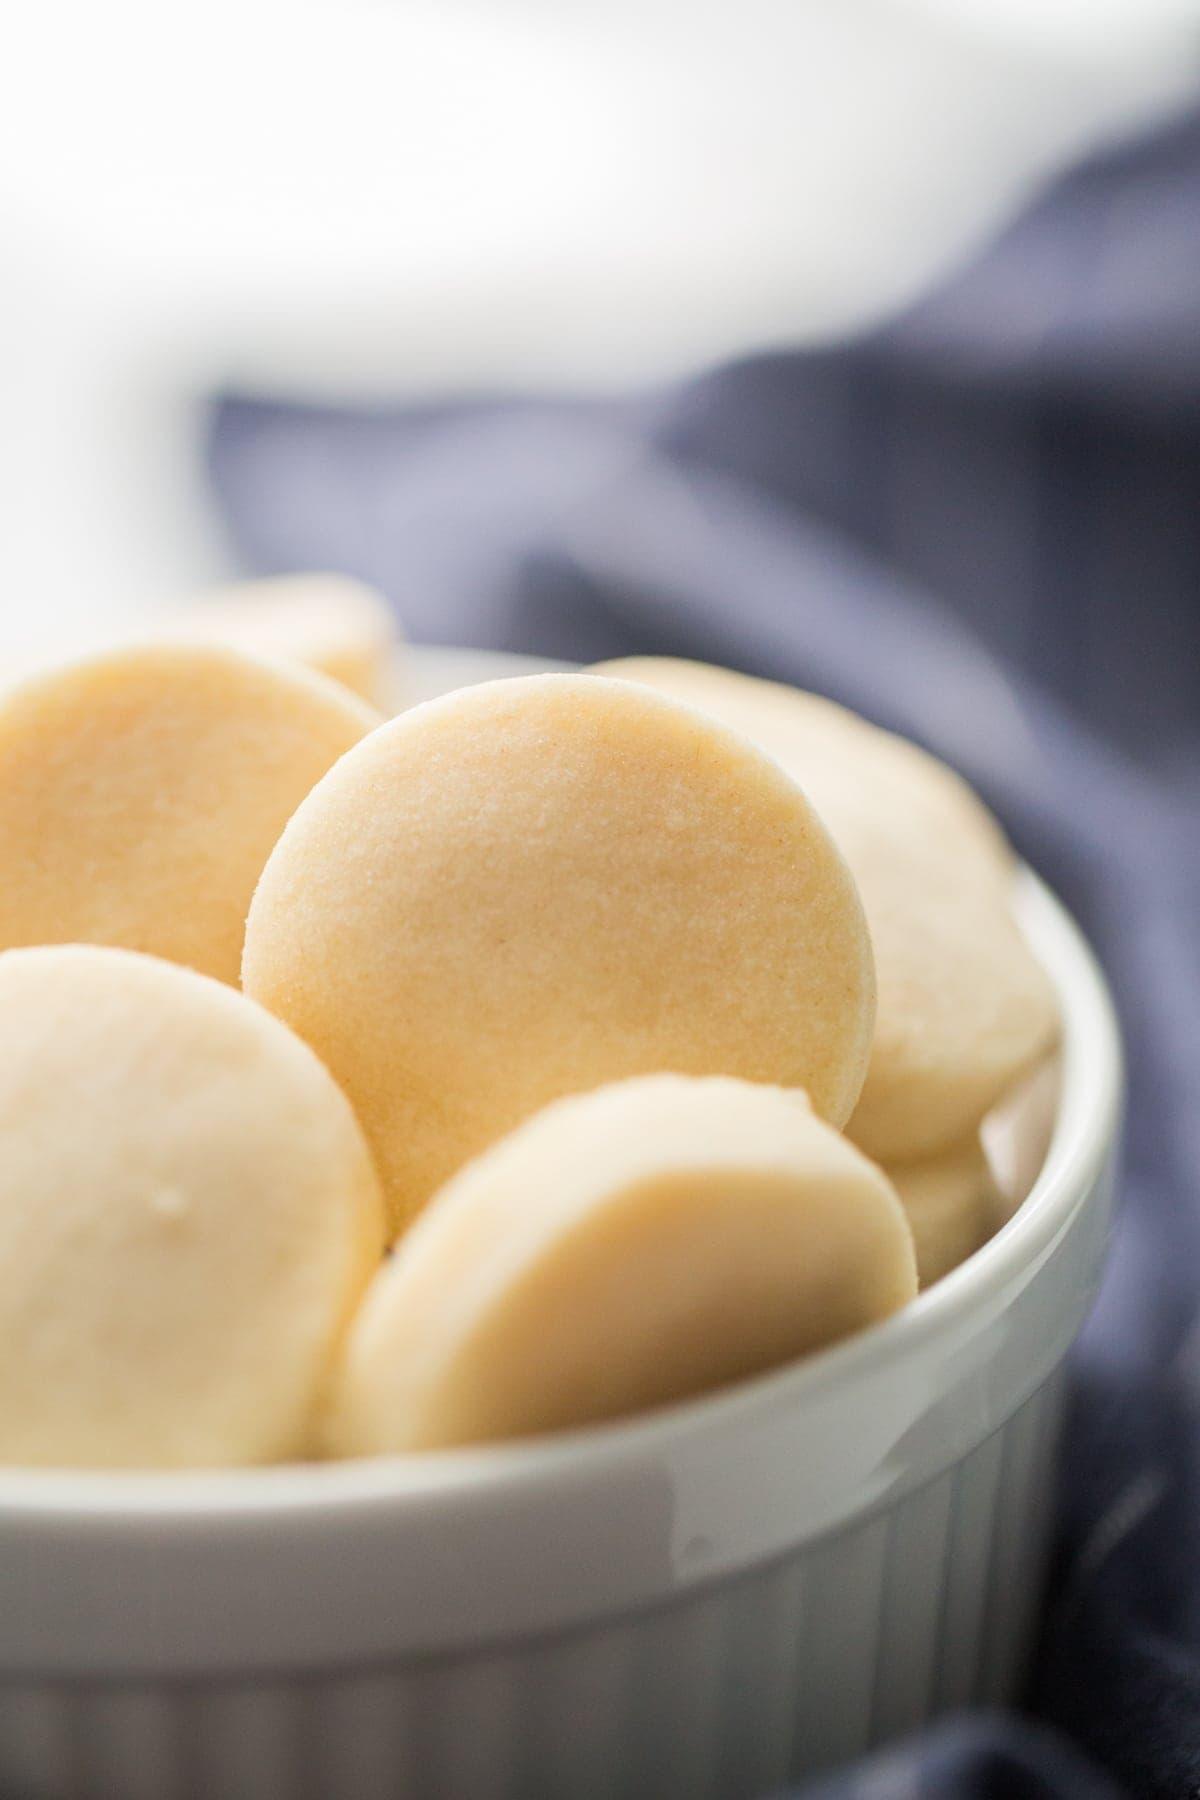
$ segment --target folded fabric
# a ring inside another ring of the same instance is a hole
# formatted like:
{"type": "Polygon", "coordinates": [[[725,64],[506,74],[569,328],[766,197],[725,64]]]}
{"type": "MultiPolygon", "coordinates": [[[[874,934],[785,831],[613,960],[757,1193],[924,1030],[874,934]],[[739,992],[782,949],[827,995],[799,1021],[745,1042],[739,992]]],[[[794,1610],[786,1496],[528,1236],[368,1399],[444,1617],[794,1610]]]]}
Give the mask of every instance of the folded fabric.
{"type": "Polygon", "coordinates": [[[668,390],[615,400],[501,398],[408,409],[326,410],[227,397],[213,413],[211,473],[233,539],[252,568],[340,567],[381,585],[414,637],[583,658],[652,651],[723,661],[823,690],[944,754],[984,791],[1026,854],[1081,916],[1113,978],[1128,1043],[1130,1090],[1125,1193],[1108,1280],[1078,1349],[1057,1566],[1028,1704],[1094,1762],[1012,1718],[942,1727],[920,1743],[824,1781],[820,1796],[1105,1796],[1119,1791],[1177,1800],[1200,1780],[1200,865],[1200,113],[1090,162],[1060,182],[974,266],[891,325],[840,349],[760,355],[668,390]]]}

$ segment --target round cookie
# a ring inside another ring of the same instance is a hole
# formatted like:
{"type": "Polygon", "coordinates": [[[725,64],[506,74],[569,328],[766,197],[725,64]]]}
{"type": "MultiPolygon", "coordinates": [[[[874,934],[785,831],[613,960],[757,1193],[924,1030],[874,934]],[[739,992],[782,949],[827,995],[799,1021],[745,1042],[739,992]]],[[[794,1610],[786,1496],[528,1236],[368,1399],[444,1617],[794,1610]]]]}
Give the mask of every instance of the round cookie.
{"type": "Polygon", "coordinates": [[[659,1075],[635,1079],[554,1103],[469,1165],[436,1197],[375,1279],[350,1331],[334,1393],[328,1437],[339,1453],[357,1455],[428,1449],[518,1437],[605,1420],[702,1393],[816,1350],[892,1313],[917,1291],[911,1236],[897,1197],[880,1171],[813,1113],[803,1094],[726,1079],[659,1075]]]}
{"type": "Polygon", "coordinates": [[[458,1167],[553,1098],[662,1068],[806,1087],[818,1112],[840,1125],[861,1088],[874,1015],[871,952],[855,885],[826,831],[792,781],[749,743],[695,712],[633,685],[582,675],[540,675],[470,687],[400,715],[339,763],[299,808],[265,867],[247,922],[243,985],[315,1047],[348,1094],[367,1130],[397,1224],[403,1224],[458,1167]]]}
{"type": "Polygon", "coordinates": [[[941,1279],[987,1241],[1002,1221],[1002,1201],[978,1138],[971,1138],[964,1144],[925,1162],[890,1167],[886,1172],[899,1197],[909,1221],[915,1246],[919,1282],[922,1289],[941,1279]]]}
{"type": "Polygon", "coordinates": [[[997,821],[970,786],[955,771],[915,743],[875,725],[827,697],[708,664],[666,657],[629,657],[595,665],[595,674],[636,681],[711,712],[755,741],[799,779],[802,770],[810,797],[823,815],[852,815],[856,809],[870,818],[895,807],[917,828],[932,836],[951,835],[956,844],[969,844],[973,866],[1006,882],[1013,870],[1013,854],[997,821]]]}
{"type": "Polygon", "coordinates": [[[879,992],[875,1041],[863,1094],[847,1129],[854,1141],[883,1163],[932,1157],[962,1141],[1026,1068],[1043,1056],[1057,1034],[1057,1007],[1051,983],[1017,928],[1006,892],[973,879],[951,847],[912,841],[900,826],[841,838],[858,880],[875,947],[879,992]]]}
{"type": "Polygon", "coordinates": [[[330,573],[308,573],[273,577],[234,585],[192,602],[175,623],[174,634],[193,641],[219,644],[251,654],[305,665],[337,681],[384,709],[391,703],[399,629],[390,607],[374,589],[348,576],[330,573]]]}
{"type": "Polygon", "coordinates": [[[2,696],[0,709],[0,947],[67,942],[105,943],[156,954],[236,984],[246,915],[258,875],[290,814],[331,764],[379,721],[369,707],[337,685],[303,669],[263,663],[218,647],[159,645],[121,650],[37,676],[2,696]]]}
{"type": "Polygon", "coordinates": [[[369,1153],[349,1105],[312,1052],[272,1017],[227,986],[154,958],[87,945],[9,951],[0,957],[0,1365],[0,1463],[86,1467],[180,1467],[264,1462],[306,1450],[339,1336],[380,1255],[384,1213],[369,1153]]]}
{"type": "Polygon", "coordinates": [[[1052,986],[1016,926],[1011,907],[1012,856],[991,814],[960,778],[922,750],[819,697],[705,665],[646,657],[599,667],[701,706],[762,744],[803,787],[826,822],[856,878],[872,936],[878,988],[875,1036],[865,1087],[847,1133],[882,1163],[927,1157],[960,1142],[1020,1073],[1045,1053],[1057,1033],[1057,1012],[1052,986]]]}

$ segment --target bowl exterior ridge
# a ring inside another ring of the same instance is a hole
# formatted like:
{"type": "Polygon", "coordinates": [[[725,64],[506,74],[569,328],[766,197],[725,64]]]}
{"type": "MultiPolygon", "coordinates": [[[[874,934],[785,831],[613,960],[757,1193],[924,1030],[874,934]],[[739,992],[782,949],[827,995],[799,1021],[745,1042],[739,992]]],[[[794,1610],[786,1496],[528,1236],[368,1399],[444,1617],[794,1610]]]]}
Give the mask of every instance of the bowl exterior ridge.
{"type": "Polygon", "coordinates": [[[237,1672],[201,1680],[0,1680],[0,1782],[14,1793],[80,1800],[203,1793],[207,1800],[310,1800],[342,1793],[358,1800],[510,1799],[515,1795],[754,1797],[915,1728],[937,1712],[1009,1699],[1025,1655],[1042,1573],[1063,1382],[1058,1374],[1023,1403],[1009,1421],[931,1482],[863,1521],[777,1561],[639,1613],[547,1639],[519,1640],[462,1653],[298,1674],[237,1672]]]}

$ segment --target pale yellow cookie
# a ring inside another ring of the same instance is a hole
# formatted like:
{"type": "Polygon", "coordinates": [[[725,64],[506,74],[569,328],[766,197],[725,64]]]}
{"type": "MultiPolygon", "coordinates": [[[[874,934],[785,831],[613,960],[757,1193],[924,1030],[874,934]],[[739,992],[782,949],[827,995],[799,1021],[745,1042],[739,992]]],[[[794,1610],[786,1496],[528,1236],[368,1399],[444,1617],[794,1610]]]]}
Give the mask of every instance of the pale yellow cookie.
{"type": "Polygon", "coordinates": [[[0,963],[0,1462],[32,1465],[179,1467],[260,1462],[302,1453],[308,1445],[338,1338],[381,1253],[383,1214],[376,1176],[351,1108],[312,1052],[272,1017],[229,987],[157,959],[87,945],[8,951],[0,963]]]}
{"type": "Polygon", "coordinates": [[[331,573],[310,573],[279,576],[232,585],[195,600],[172,622],[171,634],[194,641],[215,643],[274,660],[301,663],[345,685],[382,709],[389,709],[396,677],[399,628],[393,611],[375,590],[352,577],[331,573]]]}
{"type": "Polygon", "coordinates": [[[932,837],[951,833],[955,842],[971,844],[977,867],[1006,881],[1013,868],[1012,852],[994,816],[965,781],[949,767],[913,742],[881,728],[826,697],[709,664],[664,657],[629,657],[595,665],[597,674],[640,682],[706,710],[747,735],[801,779],[818,809],[843,820],[859,811],[870,820],[891,806],[932,837]]]}
{"type": "Polygon", "coordinates": [[[697,713],[633,685],[584,675],[537,675],[465,689],[401,715],[343,759],[296,813],[265,869],[249,913],[243,985],[311,1043],[350,1095],[372,1143],[397,1224],[403,1224],[460,1165],[552,1099],[641,1072],[724,1073],[808,1089],[818,1112],[840,1125],[857,1100],[872,1034],[873,978],[867,931],[853,881],[827,833],[796,786],[752,745],[697,713]]]}
{"type": "Polygon", "coordinates": [[[864,1149],[884,1163],[928,1157],[954,1145],[973,1129],[1019,1075],[1046,1052],[1057,1033],[1057,1008],[1051,983],[1017,928],[1007,892],[973,880],[949,847],[905,845],[899,830],[865,836],[857,846],[843,838],[872,927],[879,981],[879,1005],[871,1065],[860,1103],[846,1130],[864,1149]]]}
{"type": "Polygon", "coordinates": [[[330,1421],[330,1441],[339,1453],[357,1455],[462,1445],[580,1426],[695,1395],[814,1351],[892,1313],[917,1291],[911,1235],[895,1194],[880,1171],[813,1113],[802,1094],[735,1081],[659,1075],[636,1079],[556,1102],[470,1164],[435,1198],[372,1285],[348,1337],[330,1421]]]}
{"type": "Polygon", "coordinates": [[[920,1286],[924,1289],[950,1272],[985,1243],[1003,1221],[1003,1204],[978,1137],[927,1161],[890,1167],[886,1172],[904,1207],[913,1234],[920,1286]]]}
{"type": "Polygon", "coordinates": [[[160,645],[126,649],[36,676],[0,699],[0,947],[86,941],[146,951],[237,983],[246,911],[260,871],[290,814],[332,763],[377,723],[377,716],[357,697],[309,671],[260,662],[220,648],[160,645]]]}
{"type": "Polygon", "coordinates": [[[621,675],[698,705],[760,742],[802,786],[829,827],[858,883],[872,937],[878,986],[876,1034],[866,1084],[847,1132],[870,1154],[885,1163],[926,1157],[960,1142],[1019,1074],[1044,1053],[1056,1035],[1056,1005],[1051,984],[1017,928],[1011,906],[1013,862],[994,818],[961,779],[930,755],[822,698],[704,665],[648,657],[601,665],[599,673],[621,675]]]}

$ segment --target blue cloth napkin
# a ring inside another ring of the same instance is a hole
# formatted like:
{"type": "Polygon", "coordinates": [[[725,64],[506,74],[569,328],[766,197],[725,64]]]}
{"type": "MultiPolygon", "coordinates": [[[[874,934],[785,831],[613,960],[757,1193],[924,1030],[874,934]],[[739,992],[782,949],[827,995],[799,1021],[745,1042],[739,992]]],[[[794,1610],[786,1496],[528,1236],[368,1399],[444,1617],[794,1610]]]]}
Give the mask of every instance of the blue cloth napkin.
{"type": "Polygon", "coordinates": [[[962,1719],[819,1785],[819,1796],[1182,1796],[1200,1793],[1200,114],[1091,160],[1058,183],[972,267],[888,327],[837,349],[756,356],[668,390],[608,400],[495,397],[418,408],[332,411],[226,397],[214,411],[210,470],[233,538],[251,568],[344,567],[392,595],[413,638],[584,658],[646,650],[709,658],[818,688],[923,741],[961,768],[997,808],[1021,849],[1081,916],[1113,978],[1129,1049],[1130,1099],[1124,1196],[1108,1279],[1079,1347],[1054,1577],[1025,1717],[962,1719]]]}

